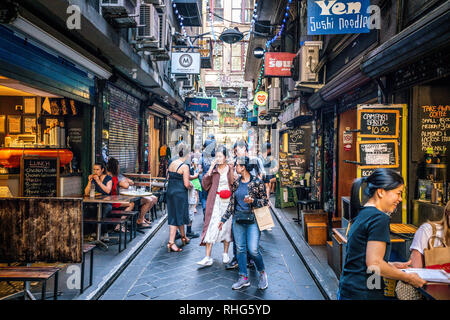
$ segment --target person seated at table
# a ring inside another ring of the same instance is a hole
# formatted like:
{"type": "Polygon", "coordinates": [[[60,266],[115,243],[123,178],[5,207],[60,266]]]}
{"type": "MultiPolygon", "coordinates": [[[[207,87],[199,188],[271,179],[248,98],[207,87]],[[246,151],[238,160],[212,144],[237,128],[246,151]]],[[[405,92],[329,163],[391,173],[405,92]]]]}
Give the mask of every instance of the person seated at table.
{"type": "MultiPolygon", "coordinates": [[[[410,248],[411,254],[410,258],[412,268],[424,268],[426,264],[424,256],[424,249],[429,249],[429,241],[434,235],[435,237],[433,241],[433,247],[439,247],[443,246],[443,241],[448,247],[450,244],[450,200],[446,206],[442,219],[438,221],[429,221],[421,225],[416,232],[410,248]]],[[[450,268],[450,267],[443,268],[448,272],[450,272],[450,268]]],[[[450,266],[450,261],[447,261],[448,265],[450,266]]]]}
{"type": "MultiPolygon", "coordinates": [[[[113,183],[118,187],[113,189],[114,194],[119,194],[120,192],[119,188],[127,189],[135,183],[130,179],[124,176],[120,172],[120,168],[118,160],[112,157],[108,161],[108,170],[113,178],[113,183]]],[[[142,197],[140,201],[141,208],[140,209],[140,214],[137,220],[138,228],[150,228],[151,221],[145,220],[145,214],[158,202],[158,198],[154,196],[147,197],[142,197]]],[[[113,208],[118,209],[116,208],[125,207],[125,211],[131,211],[135,208],[135,204],[133,203],[123,205],[117,204],[113,204],[113,208]]],[[[119,231],[119,226],[117,226],[115,231],[119,231]]],[[[122,216],[122,220],[126,218],[125,216],[122,216]]],[[[124,230],[121,231],[124,232],[124,230]]]]}
{"type": "MultiPolygon", "coordinates": [[[[105,165],[102,163],[95,163],[93,167],[93,174],[89,175],[88,180],[87,186],[85,188],[84,193],[86,197],[90,195],[91,186],[94,185],[95,191],[96,194],[107,195],[111,195],[112,186],[113,182],[112,181],[112,177],[108,175],[105,165]]],[[[102,204],[102,210],[103,216],[107,216],[111,212],[112,208],[111,204],[102,204]]],[[[88,212],[94,211],[92,206],[88,206],[88,212]]],[[[93,215],[93,213],[87,215],[89,216],[93,215]]]]}
{"type": "MultiPolygon", "coordinates": [[[[112,185],[111,195],[120,195],[120,188],[128,189],[129,185],[130,185],[126,178],[122,175],[120,173],[119,163],[117,159],[111,157],[108,161],[107,166],[107,170],[108,174],[112,177],[113,187],[112,185]]],[[[120,204],[116,203],[112,204],[112,209],[115,210],[122,208],[126,211],[132,211],[135,205],[133,201],[128,204],[120,204]]],[[[126,226],[122,226],[122,230],[120,230],[120,224],[115,227],[115,232],[125,232],[124,227],[126,226]]],[[[122,221],[127,218],[127,216],[121,216],[122,221]]]]}

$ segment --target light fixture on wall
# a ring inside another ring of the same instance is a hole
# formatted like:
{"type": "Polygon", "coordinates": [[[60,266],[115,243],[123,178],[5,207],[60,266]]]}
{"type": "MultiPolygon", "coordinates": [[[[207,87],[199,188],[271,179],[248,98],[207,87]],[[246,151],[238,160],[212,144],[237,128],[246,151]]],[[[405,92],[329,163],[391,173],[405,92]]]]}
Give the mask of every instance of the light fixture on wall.
{"type": "Polygon", "coordinates": [[[238,42],[242,40],[244,38],[244,34],[243,33],[239,31],[238,27],[234,27],[236,28],[225,29],[219,37],[220,40],[224,42],[229,44],[233,44],[238,42]]]}

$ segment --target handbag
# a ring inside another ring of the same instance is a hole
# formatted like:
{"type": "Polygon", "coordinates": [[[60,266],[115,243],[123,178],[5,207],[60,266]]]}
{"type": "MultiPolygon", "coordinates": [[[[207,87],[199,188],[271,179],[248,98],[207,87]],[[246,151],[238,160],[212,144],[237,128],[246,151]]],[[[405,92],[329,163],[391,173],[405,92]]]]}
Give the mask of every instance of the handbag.
{"type": "Polygon", "coordinates": [[[395,290],[396,295],[399,300],[423,300],[424,298],[422,294],[415,288],[413,286],[402,281],[398,281],[395,290]]]}
{"type": "Polygon", "coordinates": [[[258,208],[254,208],[253,211],[260,231],[261,231],[273,228],[275,226],[272,217],[270,210],[268,206],[263,206],[265,207],[258,208]]]}
{"type": "Polygon", "coordinates": [[[424,253],[425,267],[429,269],[442,269],[446,271],[446,272],[450,272],[450,247],[447,245],[445,237],[443,239],[436,236],[436,227],[434,223],[430,223],[433,229],[433,233],[428,242],[428,248],[424,249],[424,253]],[[443,245],[442,247],[433,247],[433,239],[439,239],[443,245]]]}
{"type": "Polygon", "coordinates": [[[197,177],[196,179],[192,180],[191,181],[192,185],[193,184],[195,190],[199,191],[200,193],[202,190],[202,189],[200,181],[197,177]]]}
{"type": "Polygon", "coordinates": [[[240,224],[253,224],[255,221],[255,215],[250,211],[235,211],[235,221],[240,224]]]}
{"type": "Polygon", "coordinates": [[[220,196],[221,199],[227,199],[231,197],[231,191],[229,190],[222,190],[219,192],[216,193],[220,196]]]}

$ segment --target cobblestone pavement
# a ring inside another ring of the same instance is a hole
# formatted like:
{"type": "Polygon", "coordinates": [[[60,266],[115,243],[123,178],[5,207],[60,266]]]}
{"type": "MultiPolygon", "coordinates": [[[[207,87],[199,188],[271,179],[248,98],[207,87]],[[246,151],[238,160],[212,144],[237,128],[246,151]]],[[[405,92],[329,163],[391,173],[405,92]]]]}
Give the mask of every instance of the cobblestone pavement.
{"type": "MultiPolygon", "coordinates": [[[[238,270],[226,270],[222,261],[223,244],[214,244],[212,256],[215,263],[209,267],[200,267],[195,263],[205,256],[205,248],[199,246],[200,238],[192,239],[190,244],[183,247],[183,252],[178,253],[174,252],[168,253],[166,246],[168,239],[168,229],[167,222],[112,285],[108,289],[100,300],[173,300],[177,299],[200,300],[304,300],[323,300],[322,295],[305,267],[276,221],[276,225],[272,230],[262,232],[260,244],[270,286],[265,290],[257,289],[258,275],[256,269],[249,269],[250,286],[237,291],[231,289],[232,284],[238,279],[238,270]]],[[[200,233],[203,225],[203,216],[199,206],[199,212],[195,217],[193,230],[200,233]]],[[[232,249],[230,245],[229,254],[232,258],[232,249]]],[[[176,242],[180,246],[180,239],[176,242]]]]}

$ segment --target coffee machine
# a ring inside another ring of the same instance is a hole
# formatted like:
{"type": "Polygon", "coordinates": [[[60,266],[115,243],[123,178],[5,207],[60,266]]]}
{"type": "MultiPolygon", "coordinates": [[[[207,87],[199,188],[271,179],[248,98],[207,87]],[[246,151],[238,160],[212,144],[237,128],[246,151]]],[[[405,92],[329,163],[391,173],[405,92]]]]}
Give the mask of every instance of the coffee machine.
{"type": "Polygon", "coordinates": [[[431,196],[431,202],[435,204],[441,205],[446,203],[448,199],[447,198],[446,186],[447,169],[447,165],[442,163],[438,164],[426,164],[427,174],[427,178],[431,181],[432,185],[431,196]]]}

